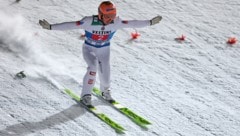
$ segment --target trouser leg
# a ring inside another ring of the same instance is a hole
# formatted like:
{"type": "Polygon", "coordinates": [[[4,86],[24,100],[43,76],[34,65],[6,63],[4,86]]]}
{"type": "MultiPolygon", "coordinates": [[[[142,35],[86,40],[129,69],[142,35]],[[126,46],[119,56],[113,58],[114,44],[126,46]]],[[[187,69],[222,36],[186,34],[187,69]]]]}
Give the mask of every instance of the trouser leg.
{"type": "Polygon", "coordinates": [[[87,94],[91,94],[91,92],[94,86],[96,78],[97,66],[97,64],[98,66],[97,61],[98,63],[96,55],[93,50],[90,50],[92,49],[85,46],[87,45],[84,45],[83,48],[83,57],[87,64],[88,65],[86,74],[85,75],[83,79],[83,86],[82,90],[81,97],[87,94]]]}
{"type": "Polygon", "coordinates": [[[100,90],[105,91],[107,91],[110,87],[110,47],[105,47],[100,49],[102,49],[102,51],[98,52],[98,71],[100,82],[100,90]]]}

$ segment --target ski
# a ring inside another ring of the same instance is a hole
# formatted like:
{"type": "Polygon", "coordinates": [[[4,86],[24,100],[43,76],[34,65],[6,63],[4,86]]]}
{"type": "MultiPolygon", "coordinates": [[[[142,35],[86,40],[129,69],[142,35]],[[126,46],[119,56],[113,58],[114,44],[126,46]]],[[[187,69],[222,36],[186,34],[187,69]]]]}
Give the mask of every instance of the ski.
{"type": "MultiPolygon", "coordinates": [[[[84,106],[83,107],[97,117],[111,127],[118,133],[124,133],[125,129],[122,126],[115,122],[106,115],[100,111],[99,110],[98,111],[96,107],[92,106],[87,106],[83,104],[80,104],[84,106]]],[[[64,89],[64,92],[67,94],[73,99],[79,103],[80,103],[80,96],[77,95],[72,91],[68,89],[64,89]]]]}
{"type": "Polygon", "coordinates": [[[123,114],[130,118],[132,121],[138,125],[143,128],[147,128],[148,127],[146,126],[151,124],[150,121],[149,121],[138,115],[128,108],[122,105],[118,102],[117,101],[113,101],[113,102],[105,100],[102,96],[101,93],[102,93],[101,90],[97,89],[99,88],[94,87],[93,90],[93,94],[94,94],[98,97],[102,99],[112,105],[112,106],[123,114]]]}

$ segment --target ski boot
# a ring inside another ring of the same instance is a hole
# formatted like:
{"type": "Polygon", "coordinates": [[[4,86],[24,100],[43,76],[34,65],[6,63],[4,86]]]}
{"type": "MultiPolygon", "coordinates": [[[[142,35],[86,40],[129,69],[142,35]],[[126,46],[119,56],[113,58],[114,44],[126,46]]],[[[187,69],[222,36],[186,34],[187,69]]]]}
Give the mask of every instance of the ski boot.
{"type": "Polygon", "coordinates": [[[82,96],[80,100],[80,103],[89,108],[92,108],[93,107],[91,99],[91,94],[87,94],[83,96],[82,96]]]}
{"type": "Polygon", "coordinates": [[[106,100],[111,103],[114,103],[116,101],[112,98],[111,93],[111,91],[109,90],[102,92],[102,97],[106,100]]]}

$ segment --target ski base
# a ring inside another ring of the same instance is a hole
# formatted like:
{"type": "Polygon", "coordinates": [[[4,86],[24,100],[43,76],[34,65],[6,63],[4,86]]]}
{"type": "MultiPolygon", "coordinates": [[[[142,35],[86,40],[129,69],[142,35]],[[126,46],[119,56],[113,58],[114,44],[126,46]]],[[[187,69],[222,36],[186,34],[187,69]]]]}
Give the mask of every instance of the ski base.
{"type": "Polygon", "coordinates": [[[80,102],[80,96],[77,95],[72,91],[68,89],[66,89],[63,91],[67,94],[73,99],[79,103],[81,103],[81,105],[83,105],[83,107],[93,114],[107,124],[111,127],[118,133],[124,133],[125,129],[122,126],[115,122],[106,115],[100,111],[99,110],[98,111],[96,107],[92,106],[87,106],[83,104],[80,102]]]}
{"type": "Polygon", "coordinates": [[[140,126],[140,127],[145,128],[147,129],[147,125],[150,125],[151,124],[150,121],[149,121],[138,115],[128,108],[120,104],[119,102],[115,101],[108,101],[103,98],[101,94],[103,93],[97,88],[95,86],[93,89],[93,93],[98,97],[104,100],[112,105],[112,106],[123,114],[130,118],[133,122],[140,126]]]}

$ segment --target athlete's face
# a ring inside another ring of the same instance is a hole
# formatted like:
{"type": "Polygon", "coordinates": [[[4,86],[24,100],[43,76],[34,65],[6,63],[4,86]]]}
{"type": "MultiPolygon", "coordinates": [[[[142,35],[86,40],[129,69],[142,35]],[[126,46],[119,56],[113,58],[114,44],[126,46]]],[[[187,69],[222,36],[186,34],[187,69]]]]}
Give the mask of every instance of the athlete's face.
{"type": "Polygon", "coordinates": [[[108,25],[109,24],[116,18],[116,14],[103,14],[102,16],[102,20],[105,25],[108,25]]]}

